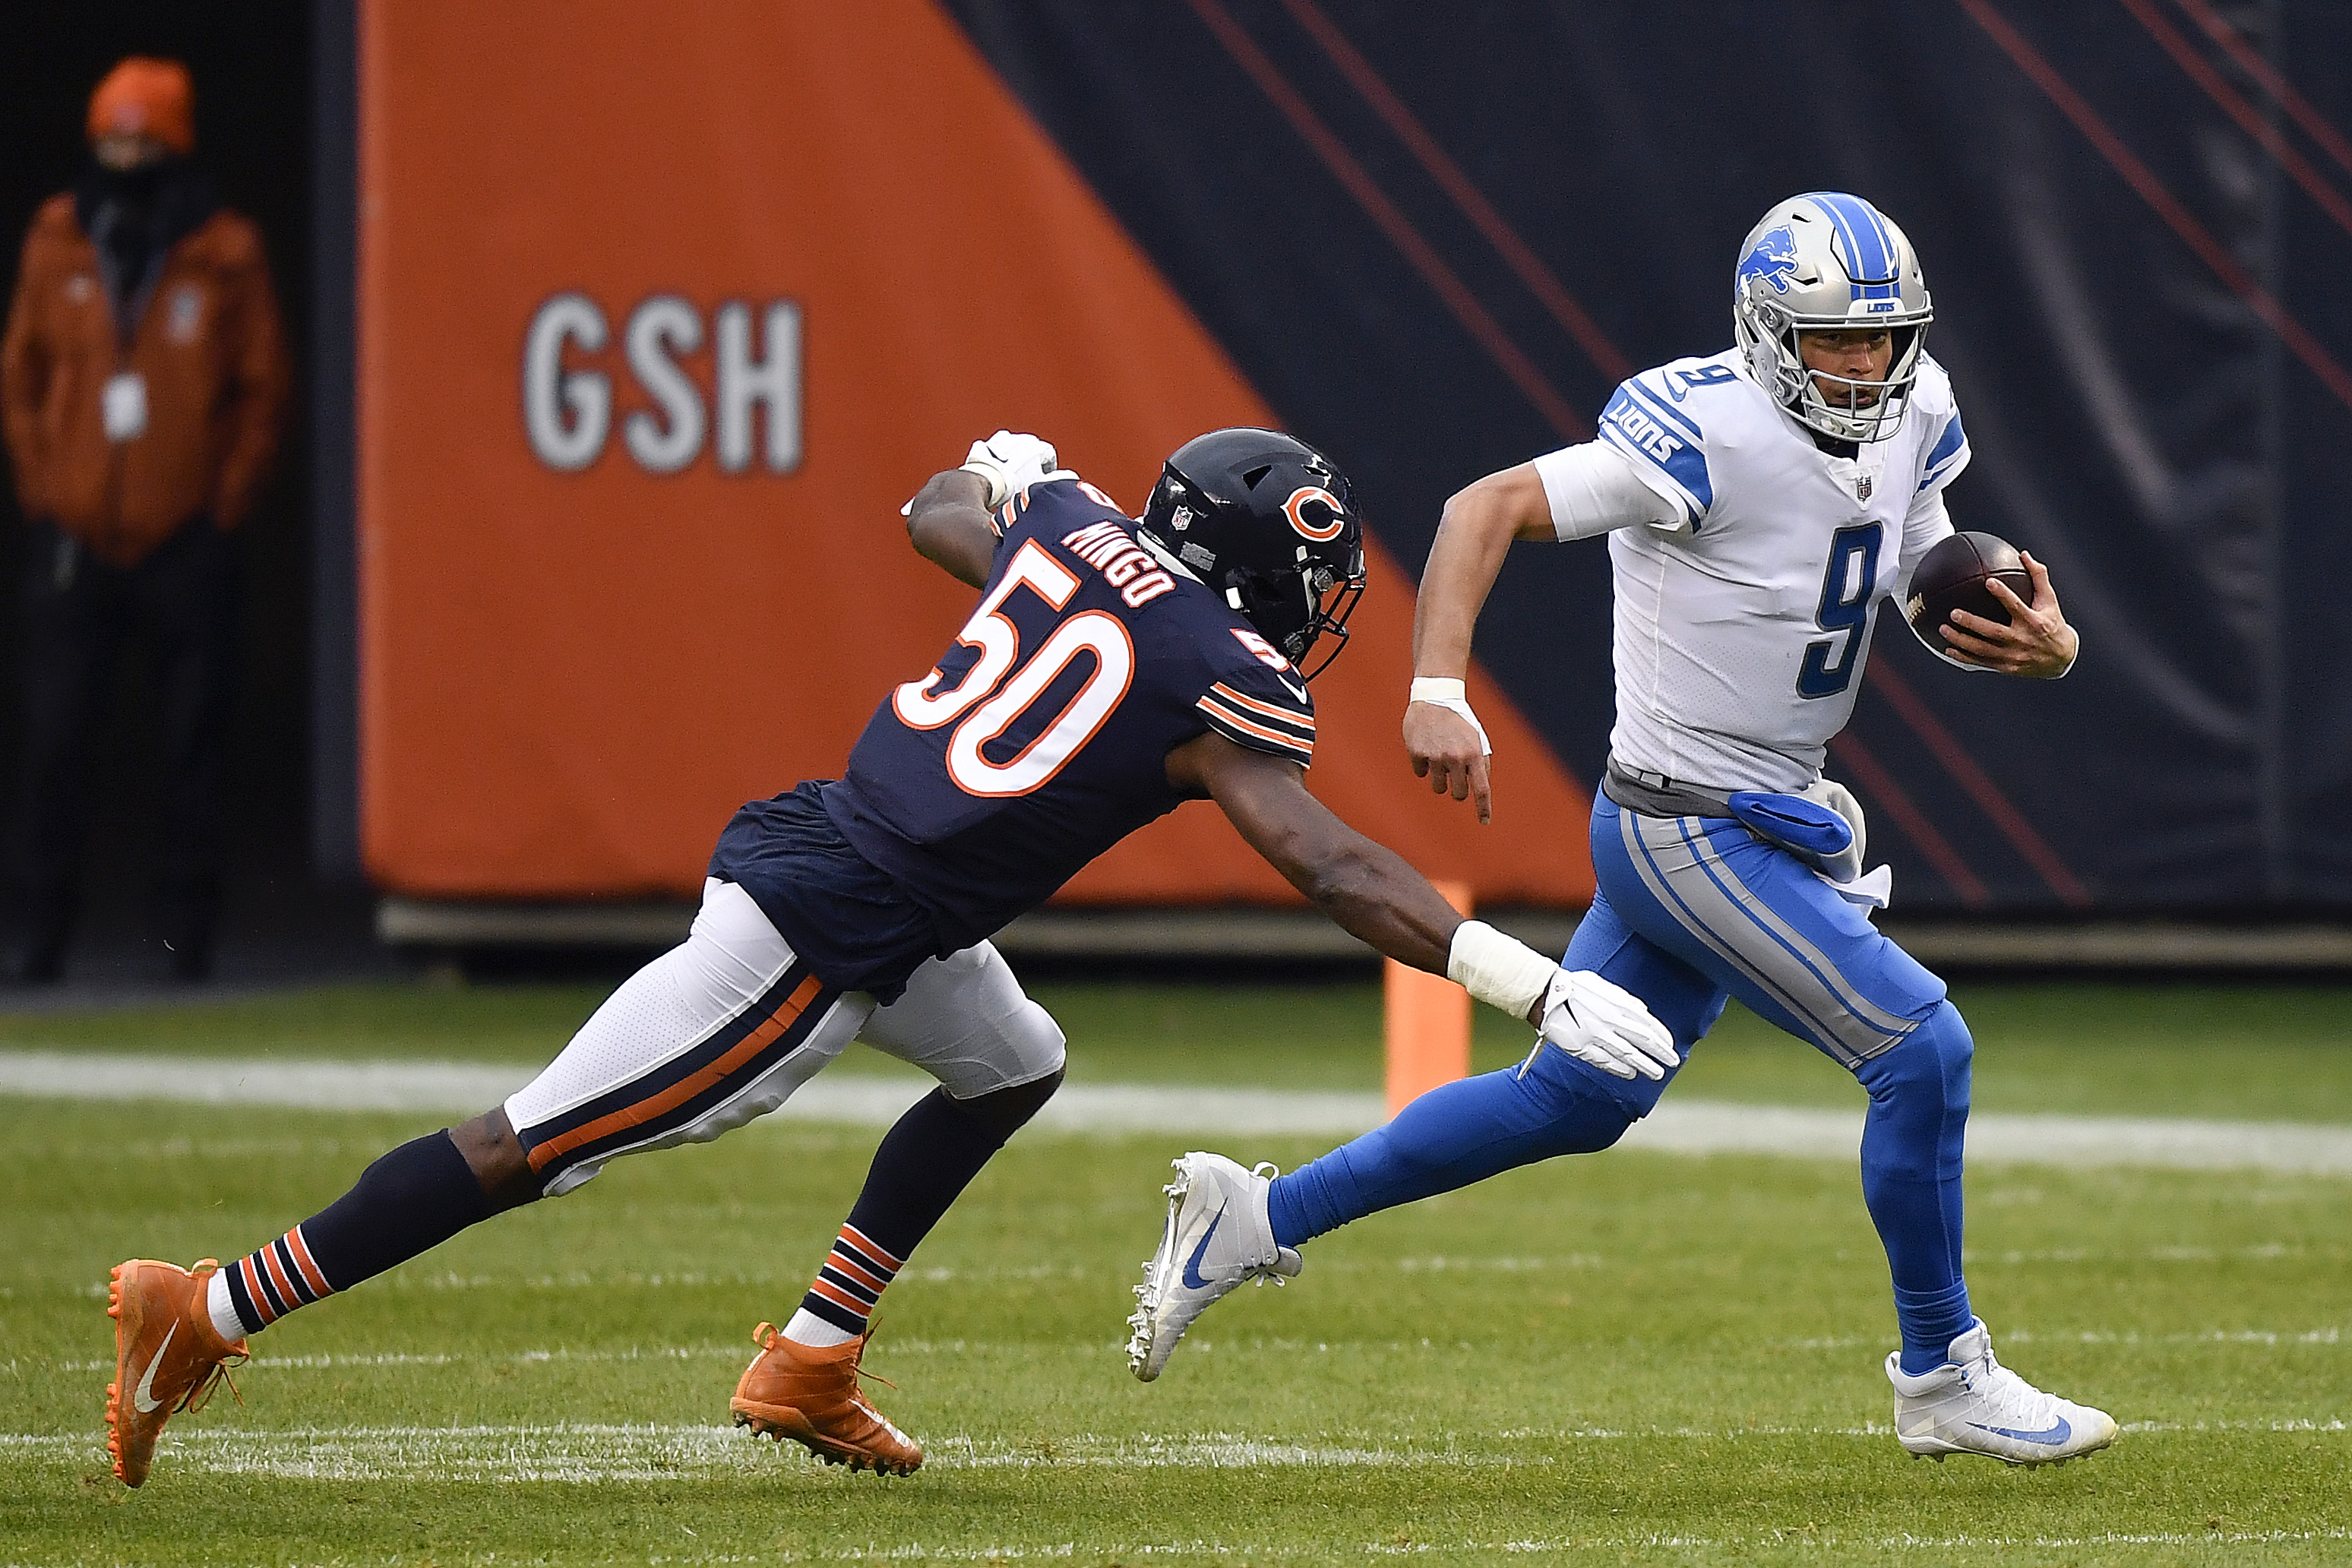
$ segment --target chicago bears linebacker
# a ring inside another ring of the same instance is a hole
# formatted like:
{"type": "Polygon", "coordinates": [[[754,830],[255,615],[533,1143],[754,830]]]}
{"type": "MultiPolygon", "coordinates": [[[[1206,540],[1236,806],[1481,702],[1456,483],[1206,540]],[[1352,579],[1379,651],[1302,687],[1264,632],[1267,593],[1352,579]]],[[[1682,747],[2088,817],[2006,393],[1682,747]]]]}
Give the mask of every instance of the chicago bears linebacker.
{"type": "MultiPolygon", "coordinates": [[[[1982,1453],[2013,1463],[2062,1462],[2113,1441],[2109,1415],[2044,1394],[1999,1363],[1961,1277],[1961,1169],[1973,1041],[1942,982],[1873,928],[1866,910],[1886,901],[1887,868],[1864,876],[1864,823],[1853,795],[1821,773],[1826,745],[1852,714],[1876,606],[1900,594],[1921,556],[1952,531],[1942,493],[1971,455],[1947,374],[1924,351],[1931,301],[1910,243],[1867,201],[1817,192],[1779,204],[1747,237],[1735,272],[1735,349],[1646,371],[1622,384],[1603,412],[1598,438],[1478,480],[1449,501],[1422,581],[1405,739],[1417,773],[1488,818],[1487,745],[1463,687],[1475,621],[1512,542],[1608,536],[1614,574],[1615,728],[1590,833],[1599,891],[1563,962],[1607,977],[1643,999],[1687,1052],[1733,996],[1853,1072],[1871,1096],[1861,1154],[1864,1196],[1888,1253],[1902,1348],[1887,1358],[1901,1445],[1917,1456],[1982,1453]]],[[[1178,1185],[1264,1209],[1276,1243],[1289,1248],[1360,1216],[1552,1155],[1605,1150],[1657,1102],[1675,1066],[1581,1061],[1539,1043],[1522,1066],[1433,1090],[1384,1127],[1271,1183],[1214,1154],[1185,1155],[1178,1185]]],[[[1953,664],[2045,679],[2064,675],[2078,649],[2043,567],[2026,555],[2033,601],[1998,588],[2010,625],[1955,612],[1936,650],[1953,664]]],[[[1130,1349],[1138,1375],[1155,1377],[1189,1321],[1222,1291],[1213,1279],[1195,1288],[1171,1266],[1206,1223],[1202,1206],[1176,1197],[1130,1349]]]]}
{"type": "MultiPolygon", "coordinates": [[[[1316,729],[1305,664],[1336,654],[1364,580],[1360,522],[1343,476],[1313,447],[1271,430],[1229,429],[1197,437],[1171,457],[1140,519],[1130,521],[1036,437],[1001,432],[927,484],[906,510],[915,548],[984,595],[936,668],[892,690],[853,750],[844,776],[745,805],[721,835],[689,939],[625,983],[535,1079],[486,1115],[387,1152],[343,1198],[226,1268],[131,1259],[112,1271],[119,1363],[108,1401],[109,1444],[121,1479],[140,1486],[169,1415],[202,1399],[249,1336],[299,1308],[359,1284],[499,1211],[577,1188],[622,1154],[711,1139],[775,1108],[856,1037],[929,1070],[940,1080],[881,1140],[866,1183],[804,1298],[782,1331],[764,1322],[730,1405],[739,1423],[855,1467],[903,1475],[920,1466],[921,1448],[866,1402],[856,1377],[875,1304],[915,1248],[993,1152],[1050,1098],[1064,1075],[1064,1035],[1021,987],[987,938],[1130,832],[1191,799],[1213,798],[1249,844],[1339,924],[1391,957],[1454,975],[1577,1057],[1609,1063],[1671,1058],[1667,1031],[1612,984],[1558,966],[1452,908],[1398,857],[1345,826],[1304,789],[1316,729]]],[[[1297,1267],[1259,1224],[1231,1226],[1220,1259],[1236,1276],[1281,1278],[1297,1267]]]]}

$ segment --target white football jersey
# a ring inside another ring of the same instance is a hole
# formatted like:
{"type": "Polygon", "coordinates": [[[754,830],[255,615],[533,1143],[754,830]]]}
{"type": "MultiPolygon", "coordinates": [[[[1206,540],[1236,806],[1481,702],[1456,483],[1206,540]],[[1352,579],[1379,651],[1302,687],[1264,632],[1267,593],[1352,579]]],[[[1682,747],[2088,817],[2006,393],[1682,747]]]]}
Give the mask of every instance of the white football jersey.
{"type": "Polygon", "coordinates": [[[1889,438],[1862,446],[1853,459],[1828,455],[1748,374],[1738,352],[1676,361],[1623,382],[1602,414],[1598,441],[1537,458],[1562,538],[1609,531],[1614,584],[1613,654],[1616,709],[1611,752],[1622,765],[1714,792],[1800,790],[1819,774],[1829,739],[1844,727],[1853,709],[1877,606],[1900,593],[1926,549],[1952,531],[1939,493],[1971,456],[1946,372],[1925,356],[1903,422],[1889,438]],[[1614,492],[1592,476],[1604,450],[1622,458],[1644,489],[1616,503],[1591,501],[1614,492]]]}

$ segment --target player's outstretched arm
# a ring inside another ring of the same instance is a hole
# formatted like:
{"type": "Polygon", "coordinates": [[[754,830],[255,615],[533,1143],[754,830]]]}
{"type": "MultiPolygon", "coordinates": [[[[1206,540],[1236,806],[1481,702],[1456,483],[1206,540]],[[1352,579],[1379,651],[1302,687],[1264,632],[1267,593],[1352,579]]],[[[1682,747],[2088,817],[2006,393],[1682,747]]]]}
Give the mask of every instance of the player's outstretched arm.
{"type": "Polygon", "coordinates": [[[907,512],[908,537],[918,552],[972,588],[986,585],[998,537],[985,508],[989,487],[986,479],[966,468],[935,473],[908,504],[907,512]]]}
{"type": "Polygon", "coordinates": [[[2079,651],[2079,637],[2065,619],[2045,566],[2026,552],[2020,555],[2030,577],[2034,595],[2030,605],[1997,577],[1989,579],[1986,586],[2008,611],[2011,623],[2005,626],[1958,609],[1952,612],[1951,624],[1937,629],[1957,657],[1996,671],[2036,679],[2056,679],[2069,671],[2079,651]]]}
{"type": "Polygon", "coordinates": [[[1634,996],[1594,973],[1569,971],[1481,921],[1465,921],[1401,857],[1348,826],[1307,792],[1297,765],[1209,733],[1169,753],[1168,776],[1179,789],[1204,792],[1216,800],[1245,841],[1334,921],[1388,957],[1459,982],[1480,1000],[1538,1026],[1548,1041],[1616,1077],[1658,1079],[1680,1061],[1671,1035],[1634,996]]]}
{"type": "Polygon", "coordinates": [[[1349,827],[1304,789],[1303,770],[1295,763],[1243,747],[1212,731],[1175,750],[1168,756],[1169,779],[1180,788],[1204,793],[1214,799],[1246,843],[1338,924],[1387,956],[1425,971],[1445,973],[1452,939],[1463,918],[1429,883],[1397,854],[1349,827]]]}
{"type": "Polygon", "coordinates": [[[1415,612],[1413,643],[1415,693],[1406,710],[1402,734],[1416,776],[1428,777],[1433,793],[1473,800],[1481,824],[1491,819],[1491,795],[1487,740],[1470,711],[1461,684],[1466,679],[1475,623],[1513,541],[1519,539],[1549,540],[1555,537],[1550,507],[1535,465],[1525,464],[1481,479],[1449,500],[1423,571],[1415,612]]]}

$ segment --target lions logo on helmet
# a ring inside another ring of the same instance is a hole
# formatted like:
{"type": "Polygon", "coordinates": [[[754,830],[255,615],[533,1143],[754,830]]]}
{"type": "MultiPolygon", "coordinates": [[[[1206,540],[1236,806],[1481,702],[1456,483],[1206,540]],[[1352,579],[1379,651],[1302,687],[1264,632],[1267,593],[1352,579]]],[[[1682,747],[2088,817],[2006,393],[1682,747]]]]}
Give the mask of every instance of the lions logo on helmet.
{"type": "Polygon", "coordinates": [[[1138,523],[1138,534],[1167,561],[1179,562],[1312,679],[1346,645],[1346,624],[1366,583],[1361,520],[1351,502],[1349,481],[1322,453],[1286,433],[1238,426],[1201,435],[1171,454],[1138,523]],[[1330,639],[1324,656],[1310,668],[1305,662],[1309,650],[1325,637],[1330,639]]]}
{"type": "Polygon", "coordinates": [[[1743,296],[1751,279],[1769,283],[1777,293],[1785,294],[1789,290],[1788,277],[1796,271],[1798,265],[1795,240],[1786,226],[1771,229],[1756,241],[1738,268],[1735,297],[1743,296]]]}
{"type": "Polygon", "coordinates": [[[1902,231],[1867,201],[1844,193],[1815,192],[1783,201],[1765,216],[1744,240],[1735,275],[1735,333],[1756,380],[1807,427],[1835,439],[1866,443],[1890,437],[1901,426],[1923,355],[1927,326],[1934,320],[1931,302],[1915,251],[1902,231]],[[1811,369],[1801,359],[1799,335],[1804,331],[1885,329],[1893,339],[1893,355],[1885,382],[1843,377],[1811,369]]]}

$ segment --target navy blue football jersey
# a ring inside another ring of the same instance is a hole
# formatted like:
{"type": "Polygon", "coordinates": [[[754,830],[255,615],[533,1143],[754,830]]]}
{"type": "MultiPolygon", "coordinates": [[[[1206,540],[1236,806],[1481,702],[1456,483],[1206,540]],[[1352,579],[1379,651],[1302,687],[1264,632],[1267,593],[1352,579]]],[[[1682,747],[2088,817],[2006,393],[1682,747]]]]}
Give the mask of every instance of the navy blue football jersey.
{"type": "Polygon", "coordinates": [[[1201,583],[1165,569],[1135,541],[1129,521],[1102,492],[1075,478],[1033,487],[994,517],[1001,535],[983,599],[933,671],[900,686],[880,706],[853,751],[845,777],[824,791],[825,809],[850,844],[930,913],[948,952],[981,940],[1042,900],[1123,837],[1182,804],[1164,773],[1167,752],[1213,729],[1240,744],[1307,764],[1316,723],[1307,689],[1290,663],[1201,583]]]}
{"type": "Polygon", "coordinates": [[[829,984],[890,991],[921,958],[967,948],[1039,904],[1104,850],[1185,801],[1168,783],[1167,753],[1207,731],[1305,766],[1315,752],[1315,706],[1292,664],[1200,583],[1165,569],[1140,544],[1112,500],[1080,479],[1034,486],[992,519],[1000,537],[981,604],[934,668],[892,691],[865,727],[842,779],[745,806],[721,839],[710,873],[740,882],[829,984]],[[812,847],[811,793],[848,847],[879,876],[822,859],[812,847]],[[905,904],[920,910],[935,940],[909,957],[905,904]]]}

